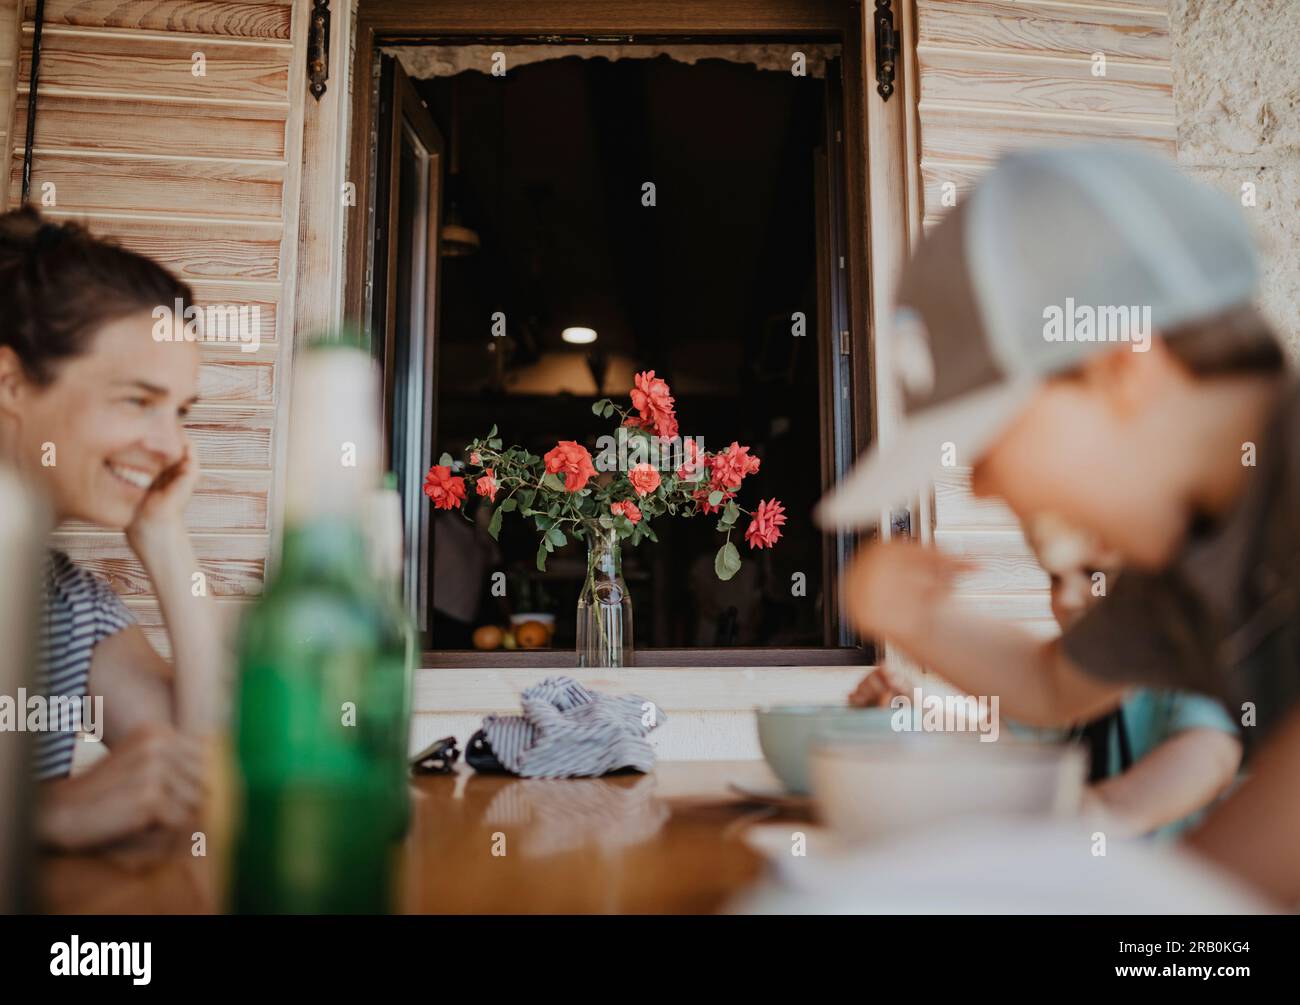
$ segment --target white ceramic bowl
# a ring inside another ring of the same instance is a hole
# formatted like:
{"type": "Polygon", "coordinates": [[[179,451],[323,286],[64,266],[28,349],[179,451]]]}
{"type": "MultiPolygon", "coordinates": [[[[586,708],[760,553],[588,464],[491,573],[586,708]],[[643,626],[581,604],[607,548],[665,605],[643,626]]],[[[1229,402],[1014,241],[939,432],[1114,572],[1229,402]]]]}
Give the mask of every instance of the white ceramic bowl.
{"type": "Polygon", "coordinates": [[[812,790],[818,815],[840,839],[865,841],[970,814],[1008,814],[1041,817],[1068,816],[1078,812],[1084,788],[1086,759],[1079,745],[1040,744],[1004,737],[995,742],[982,742],[975,736],[917,733],[866,738],[821,740],[813,744],[809,760],[812,790]]]}
{"type": "Polygon", "coordinates": [[[760,748],[770,767],[790,792],[806,796],[810,791],[808,756],[814,740],[829,733],[854,737],[891,732],[891,714],[889,709],[866,709],[840,705],[784,705],[756,709],[756,724],[760,748]]]}

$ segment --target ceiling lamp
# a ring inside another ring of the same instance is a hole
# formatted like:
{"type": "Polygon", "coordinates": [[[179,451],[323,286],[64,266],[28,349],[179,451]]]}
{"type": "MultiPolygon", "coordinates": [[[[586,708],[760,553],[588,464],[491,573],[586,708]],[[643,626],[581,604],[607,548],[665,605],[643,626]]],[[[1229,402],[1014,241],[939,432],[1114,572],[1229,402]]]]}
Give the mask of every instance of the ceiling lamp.
{"type": "Polygon", "coordinates": [[[568,327],[563,330],[561,336],[564,342],[575,344],[589,344],[595,342],[597,338],[597,334],[594,329],[587,327],[568,327]]]}

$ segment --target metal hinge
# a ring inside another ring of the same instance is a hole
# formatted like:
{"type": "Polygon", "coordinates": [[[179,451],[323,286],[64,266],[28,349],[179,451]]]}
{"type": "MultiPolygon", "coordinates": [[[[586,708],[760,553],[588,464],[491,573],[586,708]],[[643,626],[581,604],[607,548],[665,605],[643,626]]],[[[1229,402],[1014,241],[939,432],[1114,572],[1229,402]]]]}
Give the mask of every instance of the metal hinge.
{"type": "Polygon", "coordinates": [[[891,0],[875,0],[875,45],[877,90],[883,100],[887,100],[893,94],[898,48],[898,38],[892,9],[891,0]]]}
{"type": "Polygon", "coordinates": [[[847,356],[851,354],[851,334],[849,330],[844,329],[839,332],[840,338],[840,355],[847,356]]]}
{"type": "Polygon", "coordinates": [[[309,82],[309,91],[318,102],[325,92],[328,75],[330,31],[330,12],[328,0],[313,0],[308,39],[307,71],[309,82]]]}

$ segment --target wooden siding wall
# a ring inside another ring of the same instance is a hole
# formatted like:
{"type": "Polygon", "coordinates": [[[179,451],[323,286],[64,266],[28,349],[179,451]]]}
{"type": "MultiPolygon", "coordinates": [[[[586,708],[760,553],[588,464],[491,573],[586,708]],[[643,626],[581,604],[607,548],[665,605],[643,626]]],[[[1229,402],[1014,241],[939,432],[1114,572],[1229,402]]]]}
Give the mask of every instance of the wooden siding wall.
{"type": "MultiPolygon", "coordinates": [[[[18,57],[17,4],[14,0],[0,0],[0,145],[0,150],[10,147],[15,115],[14,102],[14,81],[15,65],[18,57]]],[[[0,207],[4,206],[4,198],[0,194],[0,207]]],[[[21,125],[18,134],[22,135],[21,125]]]]}
{"type": "MultiPolygon", "coordinates": [[[[75,220],[157,259],[193,285],[199,304],[258,305],[262,315],[261,349],[247,354],[237,345],[204,345],[199,404],[187,425],[205,473],[186,514],[201,567],[225,614],[235,614],[261,591],[274,527],[277,461],[281,454],[283,394],[289,362],[304,94],[303,65],[309,4],[295,0],[46,0],[31,187],[33,203],[41,205],[46,183],[53,183],[54,204],[42,208],[51,217],[75,220]],[[199,53],[205,73],[194,73],[199,53]]],[[[121,535],[83,526],[64,526],[55,538],[77,560],[110,579],[160,649],[169,651],[150,584],[121,535]]],[[[27,0],[19,33],[15,122],[25,122],[35,0],[27,0]]],[[[18,127],[7,138],[12,155],[7,205],[20,201],[24,130],[18,127]]]]}
{"type": "MultiPolygon", "coordinates": [[[[917,0],[918,125],[923,224],[928,230],[942,215],[945,183],[952,183],[959,200],[1005,150],[1083,141],[1132,142],[1171,156],[1176,152],[1168,0],[1017,0],[1013,3],[978,0],[917,0]],[[1094,54],[1105,56],[1105,76],[1094,76],[1094,54]]],[[[969,468],[954,468],[936,484],[933,513],[936,545],[977,559],[982,567],[960,587],[969,600],[992,614],[1013,619],[1042,634],[1055,634],[1047,593],[1047,580],[1026,546],[1013,516],[1002,506],[975,499],[969,491],[969,468]]]]}

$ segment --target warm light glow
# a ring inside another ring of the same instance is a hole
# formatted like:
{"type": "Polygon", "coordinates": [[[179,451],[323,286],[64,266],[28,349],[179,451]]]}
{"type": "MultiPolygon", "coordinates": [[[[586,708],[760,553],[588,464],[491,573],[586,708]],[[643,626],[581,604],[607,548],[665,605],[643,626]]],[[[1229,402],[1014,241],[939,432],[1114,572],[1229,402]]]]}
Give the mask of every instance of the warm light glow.
{"type": "Polygon", "coordinates": [[[587,327],[568,327],[562,331],[562,339],[566,342],[574,344],[589,344],[597,340],[597,334],[595,330],[587,327]]]}

